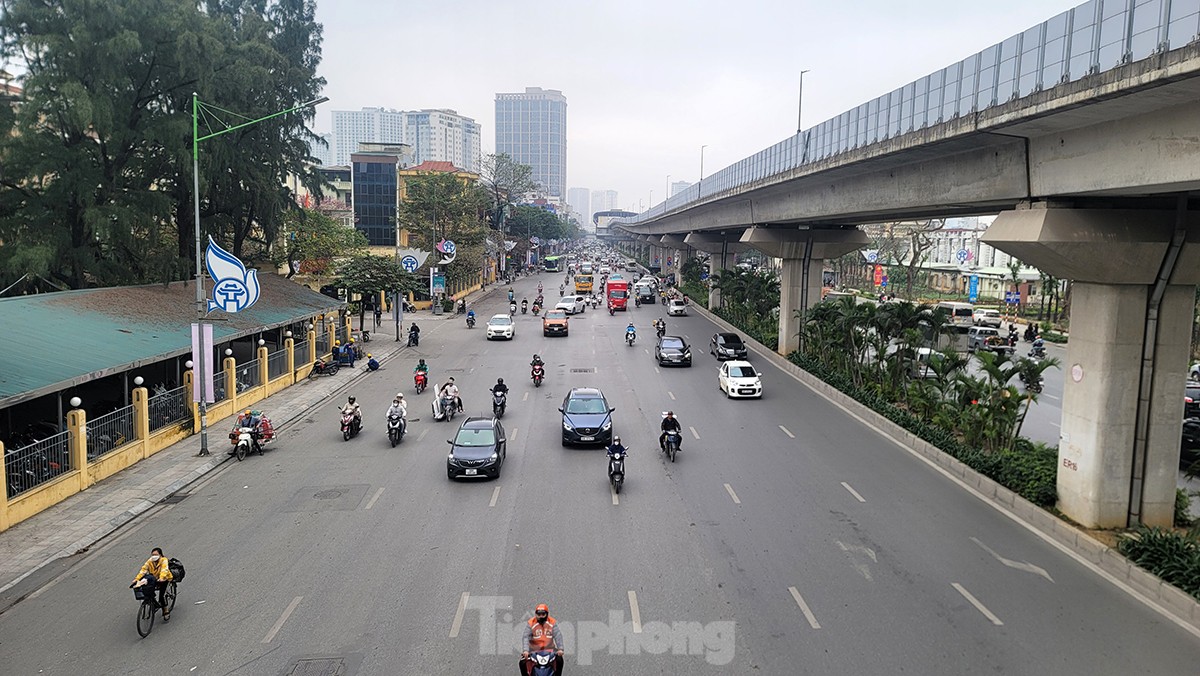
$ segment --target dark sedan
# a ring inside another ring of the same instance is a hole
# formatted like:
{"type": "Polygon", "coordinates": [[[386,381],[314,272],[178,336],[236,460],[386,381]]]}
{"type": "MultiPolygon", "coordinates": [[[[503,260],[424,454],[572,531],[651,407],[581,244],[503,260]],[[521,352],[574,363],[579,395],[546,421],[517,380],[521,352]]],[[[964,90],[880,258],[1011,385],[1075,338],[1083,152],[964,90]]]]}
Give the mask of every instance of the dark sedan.
{"type": "Polygon", "coordinates": [[[449,479],[482,477],[499,478],[506,455],[506,441],[504,429],[498,419],[482,417],[469,417],[461,425],[454,439],[448,440],[451,447],[447,460],[447,473],[449,479]]]}
{"type": "Polygon", "coordinates": [[[564,400],[559,410],[562,415],[562,445],[567,446],[571,444],[599,444],[608,445],[612,438],[612,420],[611,415],[615,408],[609,406],[602,392],[595,388],[572,388],[564,400]]]}
{"type": "Polygon", "coordinates": [[[690,347],[682,337],[664,335],[658,339],[655,349],[655,358],[659,365],[674,365],[691,366],[692,361],[690,347]]]}
{"type": "Polygon", "coordinates": [[[735,333],[715,333],[710,342],[710,352],[719,360],[734,359],[745,360],[749,354],[746,345],[742,341],[739,335],[735,333]]]}

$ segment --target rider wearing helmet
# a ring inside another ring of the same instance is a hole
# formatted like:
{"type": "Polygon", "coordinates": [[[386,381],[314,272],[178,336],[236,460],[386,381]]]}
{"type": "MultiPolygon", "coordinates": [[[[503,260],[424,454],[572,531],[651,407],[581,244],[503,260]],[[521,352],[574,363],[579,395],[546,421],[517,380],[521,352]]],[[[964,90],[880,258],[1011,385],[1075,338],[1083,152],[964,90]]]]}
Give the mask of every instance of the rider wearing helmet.
{"type": "Polygon", "coordinates": [[[622,445],[621,438],[618,436],[614,435],[610,444],[607,449],[607,454],[611,456],[617,453],[627,453],[627,449],[622,445]]]}
{"type": "Polygon", "coordinates": [[[634,324],[632,320],[630,320],[626,328],[626,334],[633,334],[636,339],[636,330],[634,324]]]}
{"type": "Polygon", "coordinates": [[[493,386],[492,391],[494,393],[503,393],[506,395],[508,391],[508,387],[504,383],[504,378],[498,378],[496,384],[493,386]]]}
{"type": "Polygon", "coordinates": [[[402,418],[406,418],[406,404],[403,393],[397,393],[387,411],[387,417],[391,417],[397,415],[402,418]]]}
{"type": "Polygon", "coordinates": [[[342,413],[353,413],[355,419],[361,427],[361,407],[356,402],[355,396],[349,396],[346,404],[342,409],[342,413]]]}
{"type": "MultiPolygon", "coordinates": [[[[681,425],[674,416],[673,411],[668,411],[665,416],[661,424],[662,433],[659,440],[661,449],[665,451],[665,437],[669,431],[681,432],[681,425]]],[[[680,433],[680,449],[682,444],[682,436],[680,433]]]]}
{"type": "Polygon", "coordinates": [[[519,663],[520,674],[527,674],[526,666],[530,653],[548,650],[554,650],[558,658],[555,662],[555,675],[562,674],[563,639],[561,631],[555,619],[549,615],[547,604],[540,604],[536,607],[534,617],[529,619],[523,633],[520,646],[521,656],[519,663]]]}

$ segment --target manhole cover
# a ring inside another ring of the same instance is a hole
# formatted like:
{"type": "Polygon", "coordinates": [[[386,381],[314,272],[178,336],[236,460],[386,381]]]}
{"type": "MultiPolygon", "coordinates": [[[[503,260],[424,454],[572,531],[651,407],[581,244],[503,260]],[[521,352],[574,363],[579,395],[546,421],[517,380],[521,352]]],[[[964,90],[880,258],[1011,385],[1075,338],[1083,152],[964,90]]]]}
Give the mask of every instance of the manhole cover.
{"type": "Polygon", "coordinates": [[[327,500],[340,498],[343,494],[342,490],[331,489],[318,492],[312,497],[322,500],[327,500]]]}
{"type": "Polygon", "coordinates": [[[341,485],[304,486],[295,491],[284,510],[288,512],[308,512],[350,511],[358,509],[370,486],[367,484],[345,484],[341,485]]]}
{"type": "Polygon", "coordinates": [[[321,658],[317,659],[309,659],[301,660],[296,663],[291,671],[286,673],[290,676],[343,676],[344,661],[339,658],[321,658]]]}

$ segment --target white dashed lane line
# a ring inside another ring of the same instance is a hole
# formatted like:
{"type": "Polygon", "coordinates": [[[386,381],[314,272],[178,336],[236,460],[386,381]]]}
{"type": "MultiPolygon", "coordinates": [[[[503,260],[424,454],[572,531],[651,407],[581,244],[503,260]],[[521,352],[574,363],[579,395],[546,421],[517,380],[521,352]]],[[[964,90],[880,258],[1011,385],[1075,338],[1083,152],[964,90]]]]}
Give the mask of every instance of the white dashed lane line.
{"type": "Polygon", "coordinates": [[[460,631],[469,597],[469,592],[462,592],[460,599],[448,638],[457,638],[460,631]]]}
{"type": "Polygon", "coordinates": [[[689,426],[689,430],[690,430],[694,438],[694,439],[699,440],[700,436],[694,427],[689,426]]]}
{"type": "Polygon", "coordinates": [[[849,484],[845,482],[841,482],[841,485],[849,492],[860,502],[865,503],[865,499],[853,488],[849,484]]]}
{"type": "Polygon", "coordinates": [[[820,629],[821,627],[808,605],[796,588],[797,587],[788,587],[789,592],[801,610],[809,624],[814,629],[820,629]]]}
{"type": "Polygon", "coordinates": [[[952,587],[957,591],[973,606],[982,614],[994,625],[999,626],[1003,626],[1003,622],[969,592],[959,583],[952,583],[952,587]]]}
{"type": "Polygon", "coordinates": [[[796,437],[792,432],[782,425],[779,425],[779,428],[788,436],[793,439],[797,438],[796,437]]]}
{"type": "Polygon", "coordinates": [[[495,486],[491,499],[489,503],[489,508],[495,507],[497,503],[500,494],[501,488],[500,486],[495,486]]]}
{"type": "Polygon", "coordinates": [[[729,483],[725,483],[724,486],[726,490],[732,499],[734,503],[739,505],[741,504],[740,500],[732,487],[729,483]]]}
{"type": "Polygon", "coordinates": [[[266,644],[271,642],[287,620],[299,605],[303,598],[302,596],[296,596],[293,600],[283,612],[277,621],[272,627],[265,637],[262,639],[261,643],[266,644]]]}

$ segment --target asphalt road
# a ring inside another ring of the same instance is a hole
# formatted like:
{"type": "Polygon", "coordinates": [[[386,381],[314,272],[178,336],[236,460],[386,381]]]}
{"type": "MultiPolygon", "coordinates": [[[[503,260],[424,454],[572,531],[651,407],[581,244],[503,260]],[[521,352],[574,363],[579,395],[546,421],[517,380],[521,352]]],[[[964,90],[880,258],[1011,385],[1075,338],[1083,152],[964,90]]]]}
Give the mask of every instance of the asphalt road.
{"type": "MultiPolygon", "coordinates": [[[[361,437],[342,442],[334,402],[285,435],[265,456],[229,464],[178,502],[147,515],[0,617],[0,663],[5,674],[282,674],[300,659],[343,658],[353,674],[512,673],[520,625],[536,603],[546,602],[567,631],[570,673],[697,674],[1182,674],[1200,664],[1200,640],[1173,624],[764,361],[766,397],[760,401],[728,401],[716,390],[716,362],[704,352],[714,326],[699,317],[671,318],[668,328],[693,342],[695,367],[667,370],[654,367],[650,323],[662,308],[642,308],[613,317],[592,310],[572,319],[569,338],[543,339],[538,318],[521,316],[514,341],[486,343],[481,326],[503,303],[498,297],[477,307],[480,326],[468,331],[460,320],[427,320],[421,350],[390,364],[355,389],[369,422],[361,437]],[[410,371],[417,355],[429,359],[434,383],[455,375],[469,412],[483,412],[497,375],[510,383],[508,460],[501,479],[488,482],[447,482],[444,443],[458,423],[433,423],[428,412],[431,394],[413,394],[410,371]],[[608,488],[603,451],[560,447],[558,406],[569,386],[601,386],[616,407],[615,427],[631,449],[625,490],[617,499],[608,488]],[[189,565],[174,617],[143,640],[134,631],[136,604],[127,585],[153,545],[189,565]],[[398,448],[388,447],[382,414],[397,389],[410,398],[410,434],[398,448]],[[658,416],[670,407],[684,425],[684,451],[673,465],[656,452],[658,416]],[[527,363],[535,350],[546,358],[548,378],[540,390],[527,380],[527,363]],[[629,315],[642,330],[634,348],[620,341],[629,315]]],[[[518,294],[532,293],[537,277],[517,283],[518,294]]],[[[541,275],[548,288],[562,278],[541,275]]]]}

